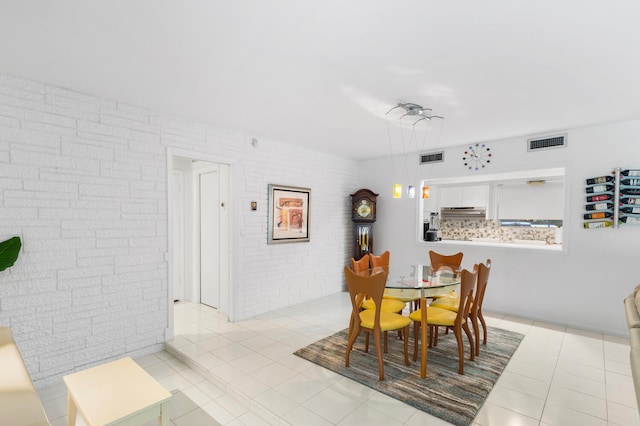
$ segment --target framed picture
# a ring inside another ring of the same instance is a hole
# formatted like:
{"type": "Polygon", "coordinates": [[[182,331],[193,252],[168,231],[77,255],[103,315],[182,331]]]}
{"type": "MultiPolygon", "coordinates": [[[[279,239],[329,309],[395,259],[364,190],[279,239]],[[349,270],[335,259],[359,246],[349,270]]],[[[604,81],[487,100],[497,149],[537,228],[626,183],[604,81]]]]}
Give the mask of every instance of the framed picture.
{"type": "Polygon", "coordinates": [[[309,211],[311,190],[307,188],[268,184],[268,201],[269,205],[268,220],[268,244],[288,243],[299,242],[306,242],[310,241],[309,227],[309,211]]]}

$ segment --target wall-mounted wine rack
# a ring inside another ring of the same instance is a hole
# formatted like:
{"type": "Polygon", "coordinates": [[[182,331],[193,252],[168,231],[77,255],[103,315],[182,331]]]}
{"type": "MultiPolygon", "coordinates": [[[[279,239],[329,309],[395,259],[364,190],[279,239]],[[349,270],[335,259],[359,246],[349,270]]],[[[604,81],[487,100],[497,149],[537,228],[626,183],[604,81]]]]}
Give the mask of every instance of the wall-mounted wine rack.
{"type": "Polygon", "coordinates": [[[584,228],[591,229],[612,227],[617,228],[622,224],[640,224],[640,169],[627,169],[615,168],[612,175],[602,176],[586,180],[586,211],[583,216],[584,220],[584,228]]]}

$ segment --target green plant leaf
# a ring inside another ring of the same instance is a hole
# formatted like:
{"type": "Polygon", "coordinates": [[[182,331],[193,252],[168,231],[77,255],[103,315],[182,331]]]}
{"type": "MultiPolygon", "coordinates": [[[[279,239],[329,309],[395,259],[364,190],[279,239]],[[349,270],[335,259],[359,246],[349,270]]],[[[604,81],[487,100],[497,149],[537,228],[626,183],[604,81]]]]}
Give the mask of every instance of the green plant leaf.
{"type": "Polygon", "coordinates": [[[21,247],[21,238],[16,236],[9,239],[0,243],[0,272],[10,267],[14,264],[18,257],[19,252],[21,247]]]}

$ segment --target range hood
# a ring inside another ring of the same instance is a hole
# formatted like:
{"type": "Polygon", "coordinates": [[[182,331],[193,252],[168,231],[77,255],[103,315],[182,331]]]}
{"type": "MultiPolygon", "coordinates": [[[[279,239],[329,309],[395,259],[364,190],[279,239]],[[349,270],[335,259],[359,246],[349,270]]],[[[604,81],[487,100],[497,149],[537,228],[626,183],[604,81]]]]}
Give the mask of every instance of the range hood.
{"type": "Polygon", "coordinates": [[[486,219],[486,207],[442,207],[441,210],[441,219],[486,219]]]}

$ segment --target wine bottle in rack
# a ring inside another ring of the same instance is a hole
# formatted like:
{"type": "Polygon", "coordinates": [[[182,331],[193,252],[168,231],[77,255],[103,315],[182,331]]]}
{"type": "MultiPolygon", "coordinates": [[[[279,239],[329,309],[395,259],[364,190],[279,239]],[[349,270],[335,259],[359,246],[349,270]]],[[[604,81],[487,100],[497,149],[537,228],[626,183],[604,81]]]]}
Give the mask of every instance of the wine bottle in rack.
{"type": "Polygon", "coordinates": [[[620,175],[623,176],[640,177],[640,170],[633,170],[625,169],[620,172],[620,175]]]}
{"type": "Polygon", "coordinates": [[[621,212],[629,214],[640,214],[640,207],[622,207],[618,210],[621,212]]]}
{"type": "Polygon", "coordinates": [[[640,217],[628,216],[622,216],[620,219],[621,222],[628,224],[636,224],[636,225],[640,224],[640,217]]]}
{"type": "Polygon", "coordinates": [[[586,193],[595,193],[608,192],[612,192],[615,188],[615,186],[611,184],[599,184],[592,186],[586,187],[586,193]]]}
{"type": "Polygon", "coordinates": [[[628,178],[623,178],[620,180],[620,184],[622,185],[629,186],[640,186],[640,177],[632,177],[628,178]]]}
{"type": "Polygon", "coordinates": [[[583,215],[585,220],[603,219],[608,218],[612,218],[614,213],[610,212],[595,212],[593,213],[587,213],[583,215]]]}
{"type": "Polygon", "coordinates": [[[608,210],[613,208],[613,203],[604,202],[600,202],[600,203],[589,204],[585,207],[587,211],[600,210],[608,210]]]}
{"type": "Polygon", "coordinates": [[[629,195],[640,196],[640,187],[631,187],[627,188],[623,188],[620,190],[620,194],[625,195],[629,195]]]}
{"type": "Polygon", "coordinates": [[[584,224],[584,228],[588,229],[592,229],[603,228],[612,227],[613,225],[611,221],[596,221],[592,222],[585,222],[584,224]]]}
{"type": "Polygon", "coordinates": [[[614,181],[614,177],[609,175],[605,176],[601,176],[599,177],[586,179],[586,184],[589,185],[599,184],[603,184],[614,181]]]}
{"type": "Polygon", "coordinates": [[[630,198],[621,198],[620,200],[620,204],[623,205],[640,205],[640,198],[628,197],[630,198]]]}
{"type": "Polygon", "coordinates": [[[599,194],[597,195],[587,196],[586,198],[587,202],[595,202],[602,201],[613,200],[614,198],[613,194],[599,194]]]}

